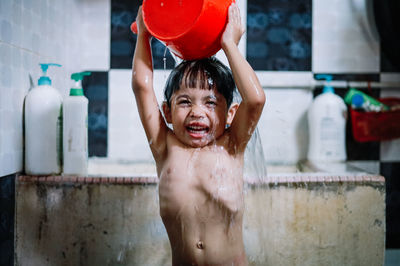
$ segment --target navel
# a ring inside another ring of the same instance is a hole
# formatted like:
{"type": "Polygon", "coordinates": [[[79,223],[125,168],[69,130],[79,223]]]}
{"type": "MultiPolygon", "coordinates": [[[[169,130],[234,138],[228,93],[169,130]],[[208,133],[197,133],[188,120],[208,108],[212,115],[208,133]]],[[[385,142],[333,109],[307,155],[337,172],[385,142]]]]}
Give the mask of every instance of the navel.
{"type": "Polygon", "coordinates": [[[204,245],[202,241],[198,241],[196,245],[198,249],[204,249],[204,245]]]}

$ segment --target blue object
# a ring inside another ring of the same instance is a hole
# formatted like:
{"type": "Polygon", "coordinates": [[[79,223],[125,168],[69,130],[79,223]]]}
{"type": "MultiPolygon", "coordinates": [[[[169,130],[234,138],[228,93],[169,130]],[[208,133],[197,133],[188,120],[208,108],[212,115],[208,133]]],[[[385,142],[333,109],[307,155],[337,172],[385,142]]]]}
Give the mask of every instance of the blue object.
{"type": "Polygon", "coordinates": [[[363,95],[357,94],[355,94],[352,98],[352,106],[354,106],[356,108],[361,108],[364,102],[364,100],[362,96],[363,95]]]}
{"type": "Polygon", "coordinates": [[[333,93],[335,92],[333,87],[330,84],[333,78],[332,75],[319,74],[314,77],[318,80],[323,80],[324,78],[327,82],[323,89],[323,93],[333,93]]]}
{"type": "Polygon", "coordinates": [[[40,63],[39,65],[41,66],[42,72],[43,72],[41,77],[39,78],[38,83],[39,86],[44,85],[51,85],[51,80],[47,75],[47,70],[49,66],[54,66],[61,67],[61,65],[60,64],[50,63],[40,63]]]}

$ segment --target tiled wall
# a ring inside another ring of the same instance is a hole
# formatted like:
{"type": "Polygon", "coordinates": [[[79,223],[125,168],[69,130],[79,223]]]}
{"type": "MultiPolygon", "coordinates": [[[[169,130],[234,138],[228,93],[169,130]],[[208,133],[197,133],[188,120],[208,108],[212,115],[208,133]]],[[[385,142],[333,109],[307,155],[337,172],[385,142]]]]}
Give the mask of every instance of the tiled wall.
{"type": "Polygon", "coordinates": [[[35,85],[41,73],[39,63],[52,62],[62,64],[62,68],[50,68],[48,72],[53,81],[53,86],[64,95],[70,85],[69,78],[72,71],[79,71],[81,66],[80,47],[81,32],[80,28],[81,20],[80,9],[78,5],[79,1],[65,1],[59,0],[55,1],[37,0],[33,1],[29,0],[1,0],[0,5],[0,116],[0,176],[20,171],[23,167],[23,133],[22,129],[23,101],[30,87],[30,75],[35,85]]]}
{"type": "Polygon", "coordinates": [[[53,62],[61,64],[62,68],[49,68],[48,73],[52,79],[53,85],[63,96],[67,95],[72,84],[70,77],[71,73],[87,69],[94,70],[108,71],[109,67],[110,5],[108,0],[72,0],[68,1],[60,0],[0,0],[0,7],[0,144],[0,176],[21,171],[23,167],[23,128],[22,120],[24,99],[30,87],[30,75],[35,86],[41,74],[39,63],[53,62]]]}

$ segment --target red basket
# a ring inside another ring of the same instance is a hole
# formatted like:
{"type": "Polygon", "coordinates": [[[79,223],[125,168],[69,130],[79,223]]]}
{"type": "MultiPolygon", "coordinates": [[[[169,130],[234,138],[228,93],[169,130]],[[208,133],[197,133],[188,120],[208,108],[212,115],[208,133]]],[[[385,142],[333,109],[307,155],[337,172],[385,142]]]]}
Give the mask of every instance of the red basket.
{"type": "MultiPolygon", "coordinates": [[[[352,128],[353,135],[355,140],[359,142],[381,141],[393,139],[400,138],[400,110],[391,111],[373,112],[361,112],[356,110],[350,109],[352,128]]],[[[396,105],[400,104],[400,98],[381,98],[380,101],[390,106],[396,105]]]]}

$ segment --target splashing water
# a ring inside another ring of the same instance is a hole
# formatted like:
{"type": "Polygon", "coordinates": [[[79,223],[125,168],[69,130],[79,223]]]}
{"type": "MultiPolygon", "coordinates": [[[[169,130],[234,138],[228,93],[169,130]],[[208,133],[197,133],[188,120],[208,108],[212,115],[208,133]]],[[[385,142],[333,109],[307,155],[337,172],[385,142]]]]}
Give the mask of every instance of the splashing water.
{"type": "Polygon", "coordinates": [[[170,55],[171,55],[174,60],[175,64],[174,65],[176,66],[180,64],[183,60],[176,56],[168,47],[169,46],[165,46],[165,48],[163,56],[163,69],[166,70],[166,65],[167,57],[166,59],[167,50],[168,50],[170,55]]]}
{"type": "Polygon", "coordinates": [[[251,137],[246,149],[244,157],[244,175],[246,179],[252,182],[261,183],[267,178],[267,171],[265,163],[265,159],[264,155],[260,135],[257,127],[251,137]]]}
{"type": "Polygon", "coordinates": [[[166,57],[166,53],[168,48],[166,45],[165,48],[163,56],[163,69],[166,70],[166,62],[167,58],[166,57]]]}

